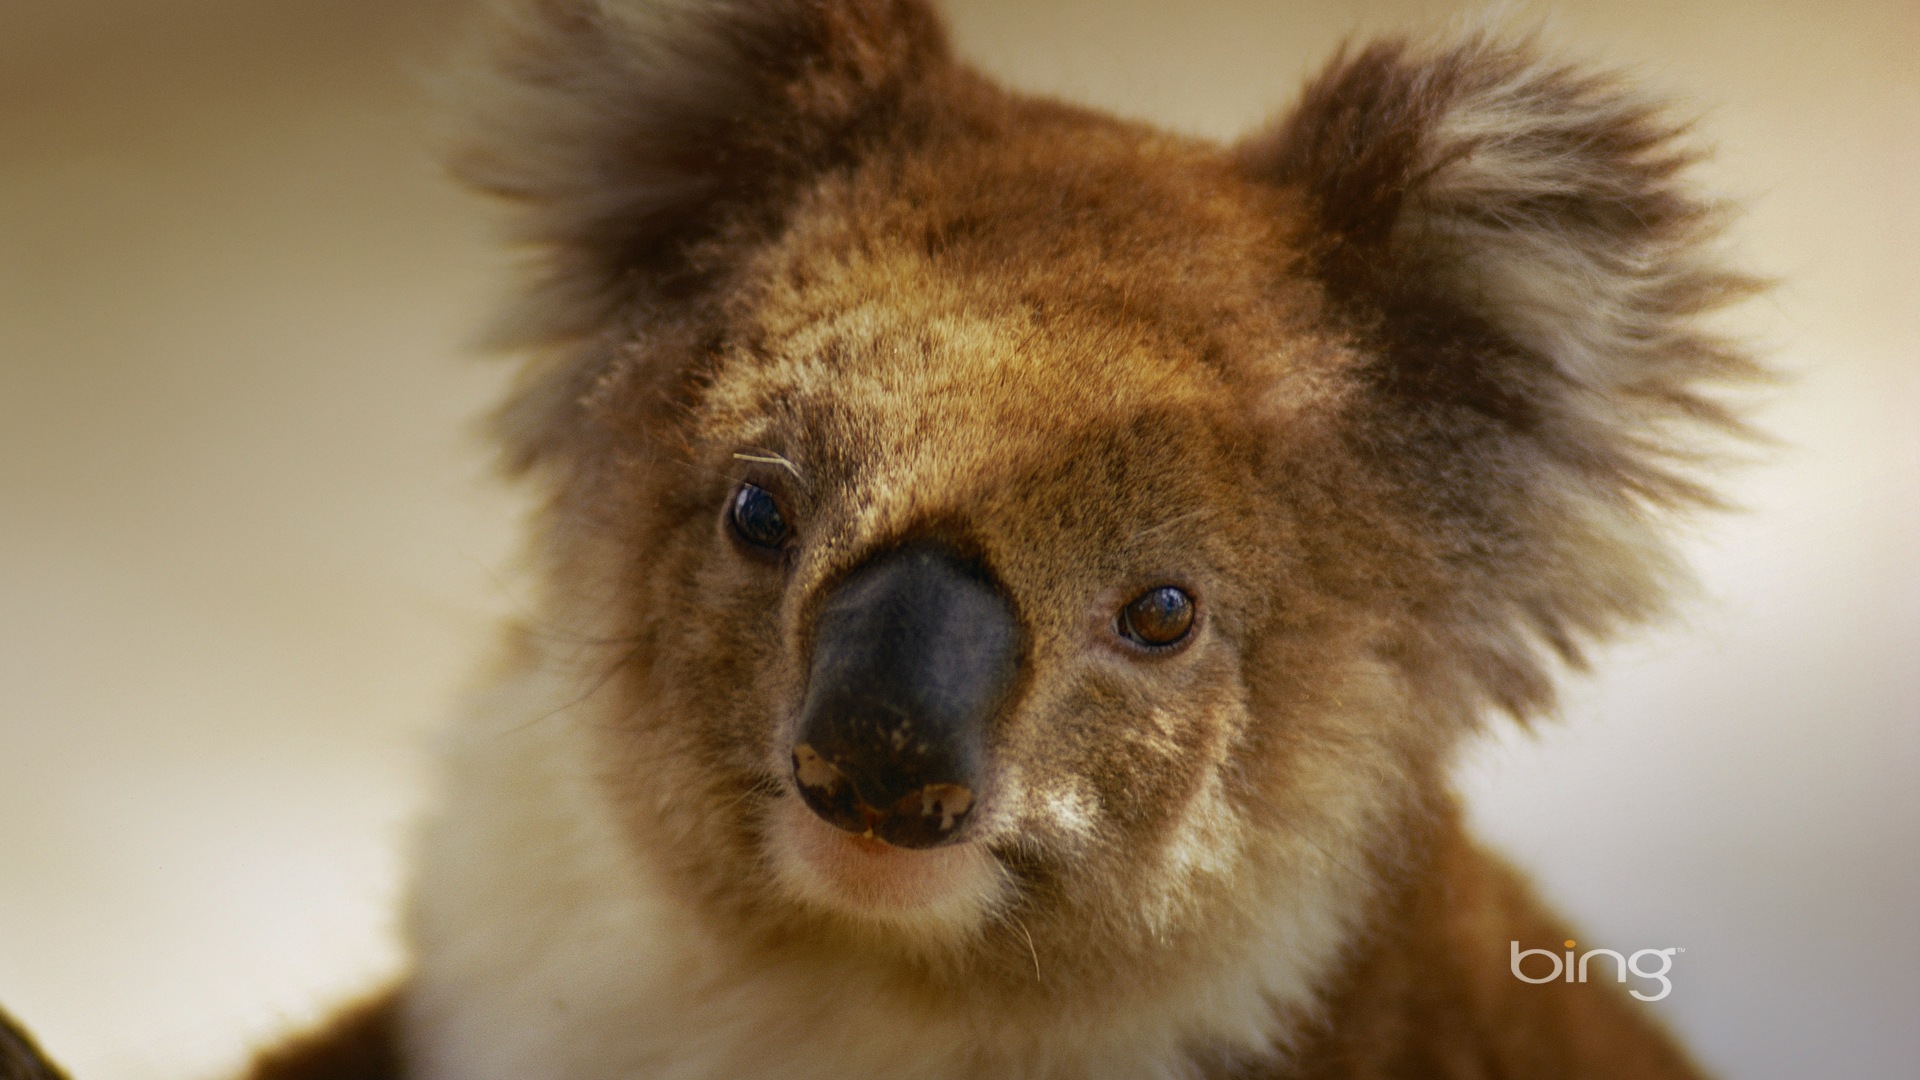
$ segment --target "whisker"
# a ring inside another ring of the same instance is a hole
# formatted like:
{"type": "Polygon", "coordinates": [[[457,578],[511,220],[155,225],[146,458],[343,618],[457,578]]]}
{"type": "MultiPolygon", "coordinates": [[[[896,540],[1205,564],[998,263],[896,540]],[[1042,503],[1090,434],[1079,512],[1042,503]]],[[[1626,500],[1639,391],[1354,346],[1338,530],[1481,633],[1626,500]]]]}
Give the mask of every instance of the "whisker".
{"type": "Polygon", "coordinates": [[[787,470],[796,480],[805,483],[805,478],[795,464],[783,456],[771,453],[755,454],[736,452],[731,456],[737,460],[777,465],[787,470]]]}
{"type": "Polygon", "coordinates": [[[1027,947],[1034,966],[1036,982],[1042,981],[1042,975],[1039,958],[1030,931],[1019,917],[1009,912],[1006,917],[1019,929],[1027,947]]]}

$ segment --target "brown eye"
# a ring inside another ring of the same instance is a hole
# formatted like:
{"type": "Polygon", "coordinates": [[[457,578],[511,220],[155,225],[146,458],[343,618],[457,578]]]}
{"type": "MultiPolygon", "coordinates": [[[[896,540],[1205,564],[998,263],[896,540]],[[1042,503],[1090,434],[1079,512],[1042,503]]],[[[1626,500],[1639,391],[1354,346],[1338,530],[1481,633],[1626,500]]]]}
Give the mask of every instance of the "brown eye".
{"type": "Polygon", "coordinates": [[[1128,603],[1119,613],[1118,628],[1125,637],[1137,644],[1150,648],[1166,648],[1175,645],[1188,635],[1194,622],[1194,601],[1186,592],[1174,586],[1161,586],[1148,591],[1128,603]]]}
{"type": "Polygon", "coordinates": [[[744,542],[754,547],[771,550],[778,550],[788,538],[790,530],[773,495],[764,489],[750,483],[742,483],[735,493],[729,509],[729,520],[734,533],[744,542]]]}

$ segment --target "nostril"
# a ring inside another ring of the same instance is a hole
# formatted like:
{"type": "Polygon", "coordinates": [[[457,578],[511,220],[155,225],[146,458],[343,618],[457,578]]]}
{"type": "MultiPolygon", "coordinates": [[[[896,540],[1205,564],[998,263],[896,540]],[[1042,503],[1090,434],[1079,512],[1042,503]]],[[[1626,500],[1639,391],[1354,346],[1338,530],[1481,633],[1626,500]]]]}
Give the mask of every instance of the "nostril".
{"type": "Polygon", "coordinates": [[[918,802],[918,806],[902,806],[898,812],[913,813],[933,823],[943,832],[952,830],[972,807],[973,798],[971,790],[963,784],[929,784],[902,803],[918,802]]]}
{"type": "Polygon", "coordinates": [[[912,848],[934,847],[954,839],[971,811],[974,801],[973,792],[968,786],[956,783],[932,783],[904,796],[875,826],[876,836],[898,846],[912,848]]]}
{"type": "Polygon", "coordinates": [[[810,745],[803,743],[795,747],[792,755],[795,780],[803,799],[816,815],[834,826],[849,832],[862,833],[869,831],[872,812],[867,809],[850,782],[841,770],[814,750],[810,745]]]}
{"type": "Polygon", "coordinates": [[[792,755],[795,780],[804,801],[818,817],[841,830],[861,835],[871,835],[901,848],[930,848],[956,839],[976,801],[971,787],[958,783],[929,783],[911,791],[882,809],[871,806],[839,767],[819,754],[809,743],[796,745],[792,755]]]}

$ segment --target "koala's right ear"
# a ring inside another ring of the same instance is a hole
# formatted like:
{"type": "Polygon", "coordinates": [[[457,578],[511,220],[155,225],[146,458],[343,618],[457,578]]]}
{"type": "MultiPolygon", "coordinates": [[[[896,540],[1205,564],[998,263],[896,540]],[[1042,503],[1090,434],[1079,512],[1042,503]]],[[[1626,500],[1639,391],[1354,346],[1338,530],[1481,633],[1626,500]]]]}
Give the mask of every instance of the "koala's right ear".
{"type": "Polygon", "coordinates": [[[549,345],[593,334],[632,301],[697,291],[724,260],[699,254],[716,236],[762,232],[776,223],[784,201],[810,178],[858,154],[863,142],[899,128],[919,86],[949,65],[944,29],[923,0],[500,0],[490,22],[486,61],[449,85],[465,129],[451,158],[454,170],[467,184],[517,204],[513,237],[535,251],[537,277],[528,300],[500,332],[505,345],[549,345]]]}

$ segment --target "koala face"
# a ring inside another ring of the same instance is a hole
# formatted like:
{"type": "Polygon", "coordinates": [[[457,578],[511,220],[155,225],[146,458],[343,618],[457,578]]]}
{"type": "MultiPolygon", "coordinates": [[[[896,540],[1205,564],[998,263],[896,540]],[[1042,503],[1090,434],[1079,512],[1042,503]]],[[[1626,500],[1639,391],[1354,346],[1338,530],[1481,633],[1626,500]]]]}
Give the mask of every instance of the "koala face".
{"type": "Polygon", "coordinates": [[[948,57],[937,19],[917,2],[684,5],[559,0],[529,7],[504,40],[465,175],[517,203],[541,273],[508,334],[536,355],[500,419],[510,465],[546,493],[536,552],[548,586],[541,613],[590,707],[590,799],[710,933],[767,956],[857,957],[900,987],[1024,994],[1045,957],[1048,990],[1191,975],[1235,1002],[1308,999],[1287,981],[1333,957],[1444,811],[1450,750],[1493,709],[1523,718],[1551,704],[1550,665],[1657,609],[1671,565],[1654,520],[1705,495],[1678,470],[1689,430],[1735,425],[1700,387],[1753,374],[1750,363],[1690,320],[1750,287],[1706,255],[1715,215],[1680,184],[1680,130],[1609,77],[1547,63],[1530,44],[1472,35],[1441,49],[1388,41],[1337,61],[1281,123],[1226,148],[1001,90],[948,57]],[[1279,966],[1220,981],[1257,940],[1279,966]]]}
{"type": "MultiPolygon", "coordinates": [[[[618,567],[609,636],[645,642],[621,686],[632,697],[610,742],[618,756],[616,797],[636,796],[636,832],[684,838],[682,871],[749,921],[863,932],[907,952],[987,960],[1022,978],[1050,933],[1084,940],[1090,924],[1132,950],[1181,928],[1205,890],[1233,891],[1262,818],[1309,779],[1289,777],[1288,732],[1272,719],[1350,677],[1328,637],[1350,632],[1313,590],[1270,429],[1293,407],[1276,388],[1341,360],[1339,346],[1311,328],[1312,295],[1288,279],[1289,248],[1272,240],[1277,200],[1193,147],[1084,116],[1051,115],[1032,141],[955,147],[924,162],[856,171],[814,191],[784,238],[756,258],[696,384],[667,419],[609,382],[595,407],[608,430],[632,431],[634,465],[593,479],[593,561],[618,567]],[[1098,152],[1064,163],[1045,146],[1092,129],[1098,152]],[[1198,193],[1154,167],[1171,158],[1218,178],[1198,193]],[[1064,253],[1087,273],[1028,277],[1002,268],[1044,265],[1064,253]],[[1209,320],[1233,296],[1258,297],[1260,319],[1209,320]],[[1182,234],[1245,238],[1216,248],[1182,250],[1182,234]],[[1121,264],[1095,254],[1119,242],[1139,247],[1121,264]],[[1045,192],[1027,206],[1001,193],[1045,192]]],[[[1313,835],[1339,803],[1293,822],[1291,835],[1313,835]]]]}

